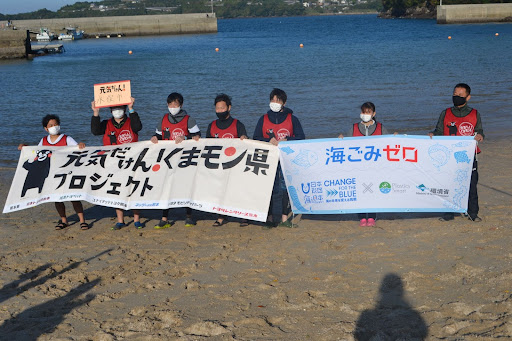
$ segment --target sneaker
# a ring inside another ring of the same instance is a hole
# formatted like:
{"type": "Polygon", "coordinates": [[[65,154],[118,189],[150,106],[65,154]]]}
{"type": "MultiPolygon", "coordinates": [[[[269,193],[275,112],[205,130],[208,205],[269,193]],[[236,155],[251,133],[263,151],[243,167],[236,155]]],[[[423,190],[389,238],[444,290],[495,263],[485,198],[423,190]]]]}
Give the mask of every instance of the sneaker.
{"type": "Polygon", "coordinates": [[[156,229],[163,229],[168,228],[172,226],[171,222],[169,220],[165,221],[164,220],[160,220],[160,222],[156,225],[153,227],[156,229]]]}
{"type": "Polygon", "coordinates": [[[287,221],[279,223],[278,227],[279,226],[280,227],[293,228],[293,225],[291,221],[287,220],[287,221]]]}
{"type": "Polygon", "coordinates": [[[277,227],[277,224],[272,221],[267,221],[263,227],[264,230],[272,229],[277,227]]]}
{"type": "Polygon", "coordinates": [[[375,227],[376,224],[374,219],[373,218],[369,218],[367,221],[367,225],[365,226],[374,227],[375,227]]]}
{"type": "Polygon", "coordinates": [[[135,222],[134,221],[134,225],[137,229],[141,229],[145,226],[139,221],[135,222]]]}
{"type": "Polygon", "coordinates": [[[126,224],[124,223],[118,223],[120,222],[116,223],[112,228],[111,226],[111,230],[119,230],[126,226],[126,224]]]}
{"type": "Polygon", "coordinates": [[[191,218],[186,218],[185,223],[185,227],[191,227],[196,225],[196,221],[195,223],[191,218]]]}
{"type": "Polygon", "coordinates": [[[359,226],[362,227],[368,226],[367,225],[367,220],[365,219],[361,219],[360,222],[359,226]]]}

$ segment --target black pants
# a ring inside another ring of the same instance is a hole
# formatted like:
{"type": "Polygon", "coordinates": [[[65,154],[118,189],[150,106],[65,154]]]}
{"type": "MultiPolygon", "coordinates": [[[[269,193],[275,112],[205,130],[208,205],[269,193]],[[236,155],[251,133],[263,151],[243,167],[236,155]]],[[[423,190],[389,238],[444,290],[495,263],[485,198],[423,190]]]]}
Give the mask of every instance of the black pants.
{"type": "Polygon", "coordinates": [[[288,215],[291,210],[288,194],[284,178],[280,165],[279,165],[277,170],[271,197],[271,200],[269,210],[269,216],[273,217],[272,221],[277,223],[281,223],[282,215],[288,215]]]}
{"type": "MultiPolygon", "coordinates": [[[[188,207],[186,207],[186,214],[187,218],[188,218],[192,216],[192,209],[188,207]]],[[[166,209],[162,210],[162,217],[168,217],[169,211],[169,209],[166,209]]]]}
{"type": "MultiPolygon", "coordinates": [[[[475,219],[477,216],[479,211],[478,196],[477,190],[478,176],[478,161],[474,160],[470,183],[469,195],[468,200],[468,208],[467,213],[471,219],[475,219]]],[[[443,217],[446,219],[452,219],[454,216],[454,212],[444,213],[443,217]]]]}

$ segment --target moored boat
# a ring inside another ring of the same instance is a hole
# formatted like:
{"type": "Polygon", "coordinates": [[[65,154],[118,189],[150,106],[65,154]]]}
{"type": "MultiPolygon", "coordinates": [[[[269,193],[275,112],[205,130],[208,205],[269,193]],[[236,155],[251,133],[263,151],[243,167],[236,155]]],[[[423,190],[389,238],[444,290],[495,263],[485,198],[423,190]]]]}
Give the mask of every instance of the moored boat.
{"type": "Polygon", "coordinates": [[[66,30],[68,32],[64,33],[61,33],[58,37],[59,40],[75,40],[82,39],[83,37],[84,31],[82,30],[78,30],[77,28],[73,27],[67,27],[66,30]]]}
{"type": "Polygon", "coordinates": [[[54,33],[49,31],[49,29],[45,28],[40,28],[40,32],[36,35],[36,39],[39,41],[51,41],[55,39],[55,37],[54,33]]]}

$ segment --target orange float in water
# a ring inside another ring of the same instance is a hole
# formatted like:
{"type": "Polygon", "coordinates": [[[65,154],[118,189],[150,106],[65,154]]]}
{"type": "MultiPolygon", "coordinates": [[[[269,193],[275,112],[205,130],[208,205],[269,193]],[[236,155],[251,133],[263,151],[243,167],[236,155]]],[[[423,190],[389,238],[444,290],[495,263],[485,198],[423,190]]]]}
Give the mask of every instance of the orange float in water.
{"type": "Polygon", "coordinates": [[[218,52],[219,50],[219,48],[215,48],[215,51],[218,52]]]}

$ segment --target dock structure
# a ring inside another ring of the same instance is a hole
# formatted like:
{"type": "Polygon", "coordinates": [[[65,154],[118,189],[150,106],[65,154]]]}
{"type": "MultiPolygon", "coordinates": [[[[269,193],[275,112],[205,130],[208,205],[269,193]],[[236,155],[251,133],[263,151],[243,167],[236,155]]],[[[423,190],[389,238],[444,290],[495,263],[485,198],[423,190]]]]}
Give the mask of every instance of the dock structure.
{"type": "MultiPolygon", "coordinates": [[[[29,32],[38,32],[42,26],[56,33],[65,32],[65,27],[75,27],[85,31],[84,38],[111,38],[129,36],[166,35],[217,33],[217,19],[215,13],[194,13],[192,14],[167,14],[132,16],[98,17],[70,18],[19,20],[11,21],[8,26],[5,20],[3,24],[3,29],[0,29],[0,59],[27,58],[31,53],[30,37],[29,32]]],[[[36,36],[32,35],[33,42],[36,36]]]]}
{"type": "Polygon", "coordinates": [[[63,44],[46,44],[44,45],[31,45],[31,49],[28,55],[29,58],[39,56],[50,54],[52,54],[63,53],[65,50],[63,44]]]}

